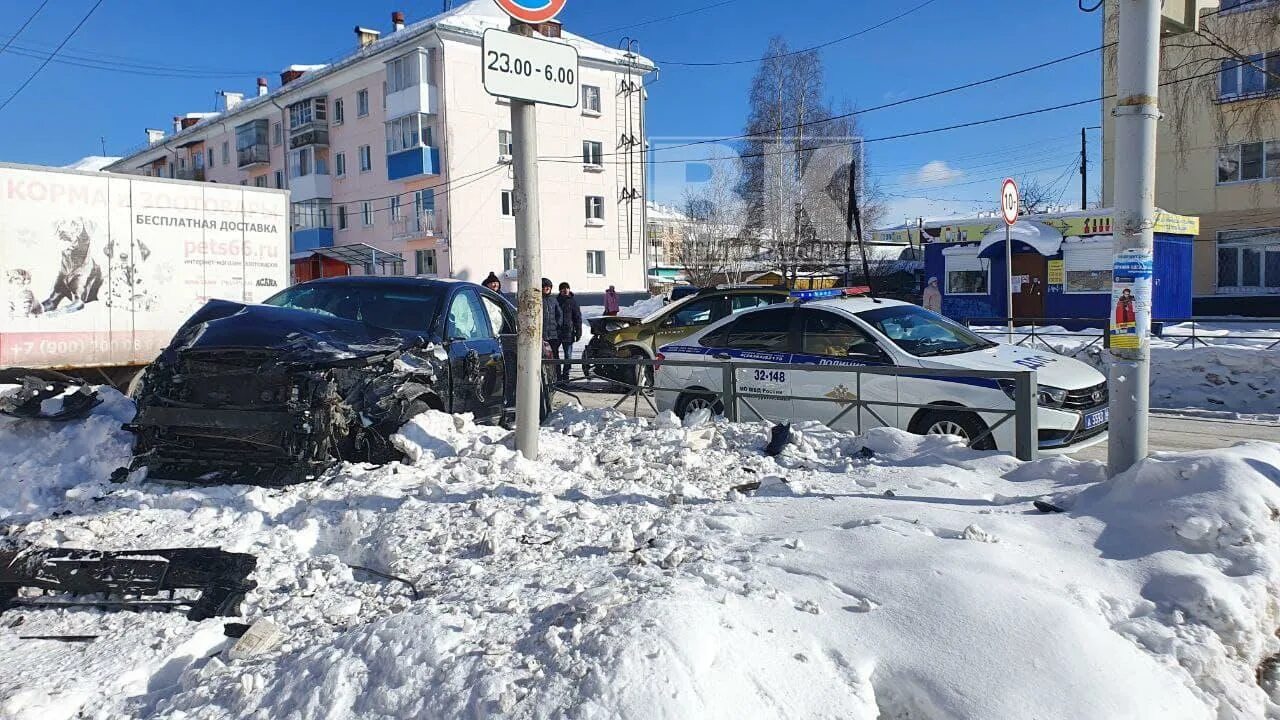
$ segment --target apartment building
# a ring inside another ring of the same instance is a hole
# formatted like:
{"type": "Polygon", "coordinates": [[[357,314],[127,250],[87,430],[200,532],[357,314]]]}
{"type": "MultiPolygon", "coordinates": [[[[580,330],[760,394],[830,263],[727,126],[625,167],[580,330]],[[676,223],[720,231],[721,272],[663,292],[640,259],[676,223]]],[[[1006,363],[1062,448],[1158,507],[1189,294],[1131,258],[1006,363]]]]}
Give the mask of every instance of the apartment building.
{"type": "MultiPolygon", "coordinates": [[[[492,0],[474,0],[450,11],[406,26],[402,12],[394,13],[389,33],[357,26],[352,54],[328,65],[293,65],[284,70],[274,91],[262,77],[254,97],[225,92],[223,111],[175,116],[172,133],[147,129],[147,144],[108,167],[109,171],[289,189],[292,203],[292,251],[295,281],[341,274],[404,274],[480,281],[490,272],[505,274],[514,288],[516,258],[511,166],[512,146],[509,102],[486,94],[481,79],[481,36],[487,28],[506,28],[510,22],[492,0]]],[[[546,275],[584,292],[646,288],[645,191],[642,153],[646,95],[643,79],[656,68],[650,60],[572,35],[553,22],[536,28],[545,36],[578,48],[582,99],[578,108],[537,107],[543,269],[546,275]]]]}
{"type": "MultiPolygon", "coordinates": [[[[1199,0],[1201,33],[1169,35],[1162,40],[1160,107],[1164,115],[1158,131],[1156,205],[1168,212],[1200,218],[1200,231],[1193,244],[1193,306],[1197,314],[1280,315],[1280,3],[1275,0],[1199,0]]],[[[1103,102],[1103,205],[1110,208],[1114,197],[1114,99],[1103,102]]],[[[1116,91],[1116,60],[1114,46],[1104,50],[1102,94],[1110,96],[1116,91]]],[[[1105,5],[1104,42],[1116,41],[1117,3],[1110,0],[1105,5]]]]}

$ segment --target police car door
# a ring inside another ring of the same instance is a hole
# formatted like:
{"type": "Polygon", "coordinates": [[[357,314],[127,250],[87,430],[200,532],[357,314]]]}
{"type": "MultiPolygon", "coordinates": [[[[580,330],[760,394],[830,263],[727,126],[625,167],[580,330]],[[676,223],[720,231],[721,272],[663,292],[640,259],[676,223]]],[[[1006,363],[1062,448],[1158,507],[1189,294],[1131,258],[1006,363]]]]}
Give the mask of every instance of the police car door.
{"type": "Polygon", "coordinates": [[[818,308],[800,308],[799,313],[799,348],[792,358],[791,371],[792,393],[795,397],[793,411],[796,418],[817,420],[837,429],[859,432],[878,426],[898,427],[898,407],[876,403],[898,403],[898,378],[893,375],[883,375],[806,371],[806,368],[829,367],[884,367],[893,365],[889,356],[868,333],[851,320],[836,313],[818,308]],[[850,401],[858,399],[871,405],[854,408],[850,401]]]}
{"type": "Polygon", "coordinates": [[[715,346],[709,353],[710,359],[755,364],[767,364],[767,367],[735,369],[735,385],[740,399],[738,403],[738,419],[744,422],[768,421],[773,423],[794,418],[792,410],[789,360],[793,346],[795,309],[787,306],[746,313],[711,335],[715,346]]]}

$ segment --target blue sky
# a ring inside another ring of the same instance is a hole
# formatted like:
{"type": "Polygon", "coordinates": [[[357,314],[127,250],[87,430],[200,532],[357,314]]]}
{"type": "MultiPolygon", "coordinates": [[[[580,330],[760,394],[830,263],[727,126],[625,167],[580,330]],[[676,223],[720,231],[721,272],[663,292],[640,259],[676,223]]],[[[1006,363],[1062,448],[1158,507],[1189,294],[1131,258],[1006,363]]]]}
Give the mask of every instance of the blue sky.
{"type": "MultiPolygon", "coordinates": [[[[96,70],[53,61],[0,115],[0,161],[58,165],[101,152],[103,136],[108,154],[120,154],[144,141],[144,127],[169,128],[172,115],[213,109],[217,89],[253,92],[255,76],[269,75],[273,88],[284,65],[326,62],[350,51],[355,24],[387,29],[391,10],[402,9],[411,23],[441,10],[442,0],[239,0],[186,4],[155,0],[106,0],[63,51],[72,62],[109,63],[128,72],[96,70]]],[[[771,34],[782,34],[794,48],[822,43],[880,22],[920,4],[924,0],[789,0],[739,0],[673,20],[620,28],[713,4],[714,0],[658,0],[647,4],[614,0],[570,0],[562,18],[567,29],[613,46],[624,34],[639,39],[641,51],[664,67],[649,93],[650,138],[714,137],[740,134],[746,112],[746,94],[755,66],[685,67],[674,64],[758,57],[771,34]]],[[[1084,14],[1072,0],[934,0],[931,4],[887,26],[823,50],[831,101],[863,108],[968,82],[1100,45],[1100,14],[1084,14]]],[[[1019,120],[867,146],[868,163],[891,208],[891,220],[996,206],[1000,177],[1034,175],[1063,189],[1063,202],[1079,202],[1078,148],[1080,127],[1101,124],[1097,103],[1019,120]]],[[[988,86],[859,116],[865,138],[948,125],[1095,97],[1100,94],[1100,55],[1095,54],[988,86]]],[[[95,0],[53,0],[0,58],[0,103],[41,61],[28,55],[52,50],[95,0]]],[[[0,4],[0,45],[40,4],[40,0],[8,0],[0,4]]],[[[1090,130],[1091,201],[1098,185],[1100,134],[1090,130]]]]}

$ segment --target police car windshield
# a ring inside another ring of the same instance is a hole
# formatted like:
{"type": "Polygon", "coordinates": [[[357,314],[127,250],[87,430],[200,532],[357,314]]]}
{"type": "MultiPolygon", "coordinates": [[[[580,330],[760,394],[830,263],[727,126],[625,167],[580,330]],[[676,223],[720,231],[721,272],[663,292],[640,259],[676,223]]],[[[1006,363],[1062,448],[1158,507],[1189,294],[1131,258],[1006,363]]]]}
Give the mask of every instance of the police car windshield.
{"type": "Polygon", "coordinates": [[[905,305],[879,308],[858,313],[859,317],[870,324],[904,351],[914,356],[921,357],[967,353],[991,347],[996,344],[982,338],[963,327],[947,319],[915,306],[905,305]]]}

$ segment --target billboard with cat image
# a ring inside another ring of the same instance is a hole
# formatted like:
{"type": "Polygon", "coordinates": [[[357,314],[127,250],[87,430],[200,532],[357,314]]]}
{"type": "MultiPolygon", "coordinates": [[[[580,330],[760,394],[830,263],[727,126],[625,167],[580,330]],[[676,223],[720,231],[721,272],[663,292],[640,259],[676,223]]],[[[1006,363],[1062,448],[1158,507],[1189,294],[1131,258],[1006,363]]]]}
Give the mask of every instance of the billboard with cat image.
{"type": "Polygon", "coordinates": [[[149,364],[188,316],[211,298],[258,303],[287,284],[289,259],[288,193],[276,190],[0,164],[0,272],[6,296],[0,307],[0,366],[75,368],[149,364]]]}

